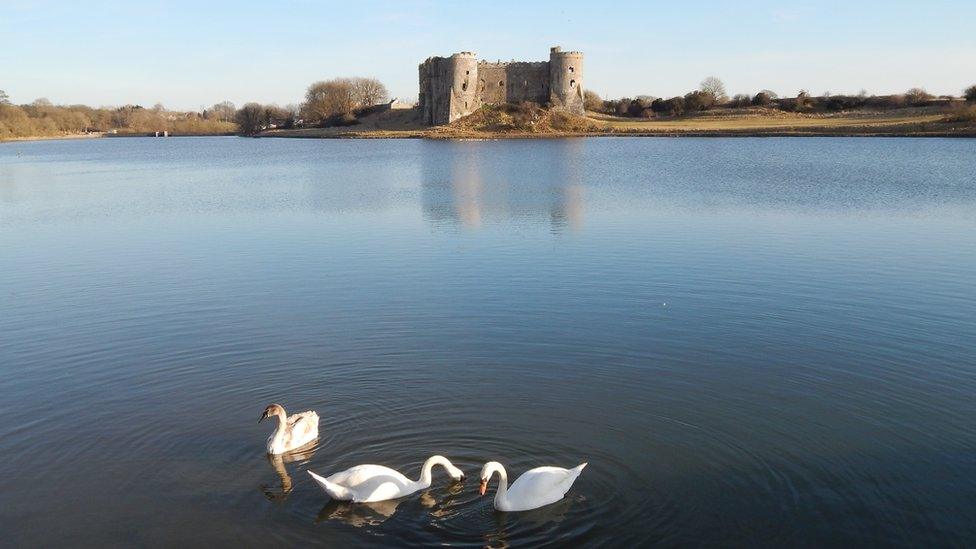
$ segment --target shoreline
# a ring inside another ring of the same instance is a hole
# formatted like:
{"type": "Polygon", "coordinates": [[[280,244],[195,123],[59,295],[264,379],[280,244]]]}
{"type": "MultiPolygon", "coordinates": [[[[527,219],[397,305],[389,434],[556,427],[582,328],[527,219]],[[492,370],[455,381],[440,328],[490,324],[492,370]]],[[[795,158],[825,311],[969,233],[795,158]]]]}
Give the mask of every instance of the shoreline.
{"type": "Polygon", "coordinates": [[[842,126],[826,129],[819,127],[783,129],[779,128],[712,129],[664,130],[616,129],[610,128],[591,131],[552,131],[540,132],[467,129],[441,126],[430,128],[390,129],[307,128],[288,130],[271,130],[252,135],[225,133],[171,135],[165,138],[133,133],[119,134],[98,133],[8,138],[0,140],[0,144],[25,142],[122,138],[144,138],[165,139],[173,137],[224,137],[235,136],[251,138],[312,139],[417,139],[469,141],[474,140],[517,140],[616,137],[651,138],[702,138],[831,137],[854,138],[880,137],[889,138],[976,138],[976,127],[957,126],[926,129],[915,127],[899,131],[892,127],[878,128],[874,131],[854,126],[846,128],[842,126]]]}

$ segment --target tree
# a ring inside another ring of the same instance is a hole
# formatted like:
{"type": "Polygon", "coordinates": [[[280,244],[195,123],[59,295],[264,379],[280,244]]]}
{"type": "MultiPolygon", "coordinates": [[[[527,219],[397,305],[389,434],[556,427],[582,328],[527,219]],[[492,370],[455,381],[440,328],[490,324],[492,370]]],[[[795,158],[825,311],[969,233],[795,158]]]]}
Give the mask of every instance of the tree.
{"type": "Polygon", "coordinates": [[[667,111],[674,116],[679,116],[684,113],[685,107],[685,100],[681,97],[673,97],[665,102],[667,107],[667,111]]]}
{"type": "Polygon", "coordinates": [[[758,106],[767,106],[772,103],[773,99],[766,91],[761,91],[755,95],[752,100],[752,104],[758,106]]]}
{"type": "Polygon", "coordinates": [[[0,90],[0,105],[7,105],[11,104],[8,94],[3,90],[0,90]]]}
{"type": "Polygon", "coordinates": [[[929,101],[932,99],[932,95],[928,93],[925,89],[916,87],[908,90],[904,95],[906,100],[909,105],[919,105],[929,101]]]}
{"type": "Polygon", "coordinates": [[[236,114],[235,119],[242,134],[249,135],[259,132],[263,127],[265,119],[265,106],[252,102],[244,105],[236,114]]]}
{"type": "Polygon", "coordinates": [[[967,102],[976,102],[976,84],[967,88],[964,92],[964,96],[967,102]]]}
{"type": "Polygon", "coordinates": [[[745,94],[735,94],[730,101],[730,106],[734,108],[738,108],[747,107],[752,104],[752,100],[749,95],[745,94]]]}
{"type": "Polygon", "coordinates": [[[699,90],[696,90],[689,93],[684,96],[684,109],[687,111],[702,111],[707,109],[714,105],[715,101],[715,97],[710,93],[699,90]]]}
{"type": "Polygon", "coordinates": [[[723,82],[718,77],[710,76],[703,80],[700,84],[699,90],[704,93],[710,95],[713,99],[713,103],[717,103],[721,104],[728,101],[728,96],[723,82]]]}
{"type": "Polygon", "coordinates": [[[352,79],[354,90],[355,100],[359,108],[367,108],[388,101],[388,92],[385,86],[378,80],[374,78],[369,78],[357,77],[352,79]]]}
{"type": "Polygon", "coordinates": [[[584,110],[592,112],[604,112],[604,102],[597,93],[590,90],[584,90],[584,110]]]}
{"type": "Polygon", "coordinates": [[[235,117],[236,111],[234,104],[228,100],[215,104],[205,111],[203,116],[207,119],[222,121],[233,121],[235,117]]]}
{"type": "Polygon", "coordinates": [[[796,111],[801,111],[806,110],[812,107],[812,99],[809,92],[806,90],[800,90],[797,95],[796,99],[795,108],[796,111]]]}
{"type": "Polygon", "coordinates": [[[316,82],[309,87],[306,93],[306,99],[302,109],[304,118],[314,123],[322,122],[331,117],[350,114],[355,110],[359,103],[354,82],[348,78],[338,78],[332,80],[316,82]]]}

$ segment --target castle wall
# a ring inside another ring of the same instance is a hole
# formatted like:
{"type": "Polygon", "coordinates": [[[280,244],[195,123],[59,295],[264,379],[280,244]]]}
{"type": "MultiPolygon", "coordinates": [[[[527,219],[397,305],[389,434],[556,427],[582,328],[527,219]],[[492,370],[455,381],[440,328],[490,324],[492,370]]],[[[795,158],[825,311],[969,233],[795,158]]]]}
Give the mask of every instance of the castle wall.
{"type": "Polygon", "coordinates": [[[431,57],[419,66],[420,95],[417,103],[425,122],[432,125],[446,124],[474,112],[484,104],[514,103],[529,101],[563,108],[583,114],[582,71],[582,54],[578,52],[563,52],[558,48],[551,48],[550,62],[516,62],[500,63],[478,62],[473,54],[465,51],[447,58],[431,57]]]}

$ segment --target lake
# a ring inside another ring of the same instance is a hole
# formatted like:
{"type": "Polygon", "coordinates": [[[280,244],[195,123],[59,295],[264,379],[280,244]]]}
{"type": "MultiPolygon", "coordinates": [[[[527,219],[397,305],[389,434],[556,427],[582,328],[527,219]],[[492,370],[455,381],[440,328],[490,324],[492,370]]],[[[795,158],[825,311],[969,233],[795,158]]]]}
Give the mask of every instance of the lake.
{"type": "Polygon", "coordinates": [[[976,541],[976,140],[804,138],[612,138],[462,142],[415,140],[305,140],[222,138],[126,138],[1,144],[0,164],[0,516],[3,544],[15,546],[88,545],[408,546],[862,545],[963,546],[976,541]],[[400,501],[363,505],[330,502],[305,471],[329,474],[362,462],[389,465],[416,479],[424,459],[436,453],[450,457],[469,477],[458,485],[436,469],[432,488],[400,501]],[[479,468],[487,460],[502,461],[512,478],[534,466],[590,464],[562,502],[527,513],[501,513],[477,493],[479,468]],[[273,426],[256,422],[271,401],[293,413],[314,408],[322,418],[318,445],[301,455],[269,460],[263,446],[273,426]]]}

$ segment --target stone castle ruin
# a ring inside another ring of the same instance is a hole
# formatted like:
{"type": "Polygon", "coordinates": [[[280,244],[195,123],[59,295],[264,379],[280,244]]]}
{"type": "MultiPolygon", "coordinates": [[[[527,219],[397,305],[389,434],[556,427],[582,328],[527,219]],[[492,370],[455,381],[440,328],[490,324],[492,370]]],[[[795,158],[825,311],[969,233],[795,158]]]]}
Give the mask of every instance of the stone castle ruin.
{"type": "Polygon", "coordinates": [[[579,52],[564,52],[558,47],[552,47],[549,61],[537,62],[494,62],[478,61],[474,53],[468,52],[457,53],[448,57],[430,57],[419,65],[419,107],[423,121],[430,125],[444,125],[474,112],[486,104],[513,103],[529,101],[583,115],[583,54],[579,52]]]}

